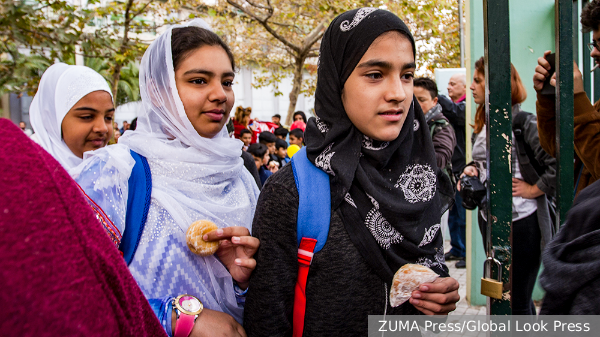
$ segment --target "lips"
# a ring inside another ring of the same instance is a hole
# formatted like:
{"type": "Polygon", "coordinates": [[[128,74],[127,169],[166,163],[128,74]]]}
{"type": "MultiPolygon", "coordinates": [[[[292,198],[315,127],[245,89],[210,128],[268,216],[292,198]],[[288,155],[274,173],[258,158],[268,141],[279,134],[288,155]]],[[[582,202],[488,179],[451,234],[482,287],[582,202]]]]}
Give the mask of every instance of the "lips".
{"type": "Polygon", "coordinates": [[[225,111],[221,109],[214,109],[212,110],[206,111],[201,114],[203,114],[210,118],[211,120],[215,122],[221,122],[225,115],[225,111]]]}
{"type": "Polygon", "coordinates": [[[378,114],[378,115],[384,119],[389,122],[396,122],[400,120],[402,116],[403,110],[404,109],[391,109],[389,110],[388,110],[378,114]]]}
{"type": "Polygon", "coordinates": [[[104,146],[106,142],[106,138],[97,138],[99,139],[94,139],[87,141],[90,143],[95,147],[102,147],[104,146]]]}

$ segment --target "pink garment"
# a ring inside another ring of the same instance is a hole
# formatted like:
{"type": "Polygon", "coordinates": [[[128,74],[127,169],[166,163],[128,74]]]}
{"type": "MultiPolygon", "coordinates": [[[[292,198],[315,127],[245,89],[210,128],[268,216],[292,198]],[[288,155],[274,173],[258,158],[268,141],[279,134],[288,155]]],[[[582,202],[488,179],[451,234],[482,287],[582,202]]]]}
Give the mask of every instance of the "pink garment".
{"type": "Polygon", "coordinates": [[[0,331],[9,335],[20,336],[167,336],[117,250],[94,215],[76,184],[58,162],[48,153],[32,141],[10,120],[0,118],[0,166],[2,170],[0,177],[0,306],[0,331]]]}
{"type": "Polygon", "coordinates": [[[453,103],[459,103],[463,101],[465,101],[466,97],[466,93],[464,94],[456,101],[453,103]]]}

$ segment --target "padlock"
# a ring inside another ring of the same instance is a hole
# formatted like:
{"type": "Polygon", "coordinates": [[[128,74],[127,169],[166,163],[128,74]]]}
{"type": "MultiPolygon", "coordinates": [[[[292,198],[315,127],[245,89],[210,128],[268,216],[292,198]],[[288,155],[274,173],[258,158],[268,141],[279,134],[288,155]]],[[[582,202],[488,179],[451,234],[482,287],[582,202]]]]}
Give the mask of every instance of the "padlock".
{"type": "Polygon", "coordinates": [[[494,262],[498,267],[498,277],[501,281],[502,274],[502,270],[501,263],[496,259],[492,257],[488,257],[484,263],[484,277],[481,278],[481,294],[490,297],[498,299],[502,299],[503,283],[490,277],[485,277],[486,271],[486,266],[488,262],[494,262]]]}

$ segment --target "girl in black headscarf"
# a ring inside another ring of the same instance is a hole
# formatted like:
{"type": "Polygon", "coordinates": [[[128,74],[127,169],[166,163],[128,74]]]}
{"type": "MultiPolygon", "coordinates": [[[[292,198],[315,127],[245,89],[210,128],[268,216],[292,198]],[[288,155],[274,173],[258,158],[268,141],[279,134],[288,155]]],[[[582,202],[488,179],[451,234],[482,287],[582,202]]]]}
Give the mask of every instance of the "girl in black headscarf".
{"type": "MultiPolygon", "coordinates": [[[[313,258],[307,282],[304,336],[341,335],[366,335],[368,314],[444,314],[454,309],[458,298],[458,282],[449,276],[444,260],[443,241],[440,229],[440,216],[452,203],[453,190],[449,180],[436,165],[435,154],[423,113],[413,97],[412,80],[415,69],[415,44],[408,28],[396,15],[384,10],[363,8],[347,12],[334,19],[324,35],[321,45],[315,107],[316,117],[308,121],[305,136],[308,159],[317,167],[329,174],[331,199],[331,220],[326,244],[313,258]],[[428,266],[441,276],[435,282],[422,285],[409,301],[393,309],[387,302],[390,286],[394,273],[407,262],[428,266]]],[[[272,176],[261,192],[253,224],[253,234],[261,240],[262,245],[256,256],[257,266],[251,279],[244,320],[248,335],[278,335],[291,333],[294,292],[298,269],[296,227],[299,200],[291,164],[272,176]]]]}

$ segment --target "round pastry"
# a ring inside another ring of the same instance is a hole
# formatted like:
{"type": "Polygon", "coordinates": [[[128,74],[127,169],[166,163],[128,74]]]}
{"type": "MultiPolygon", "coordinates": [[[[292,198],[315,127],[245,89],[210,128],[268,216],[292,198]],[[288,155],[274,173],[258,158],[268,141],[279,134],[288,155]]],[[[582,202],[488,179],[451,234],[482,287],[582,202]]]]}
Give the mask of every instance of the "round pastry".
{"type": "Polygon", "coordinates": [[[392,307],[396,307],[407,301],[410,298],[413,291],[418,289],[420,285],[424,283],[433,282],[439,275],[429,268],[418,264],[405,264],[395,273],[392,284],[392,287],[390,291],[390,303],[392,307]]]}
{"type": "Polygon", "coordinates": [[[188,248],[195,254],[202,256],[208,256],[214,254],[217,250],[219,245],[219,241],[214,241],[208,242],[203,240],[203,236],[208,233],[218,229],[217,225],[210,221],[206,220],[200,220],[192,223],[189,227],[186,234],[186,240],[188,248]]]}

